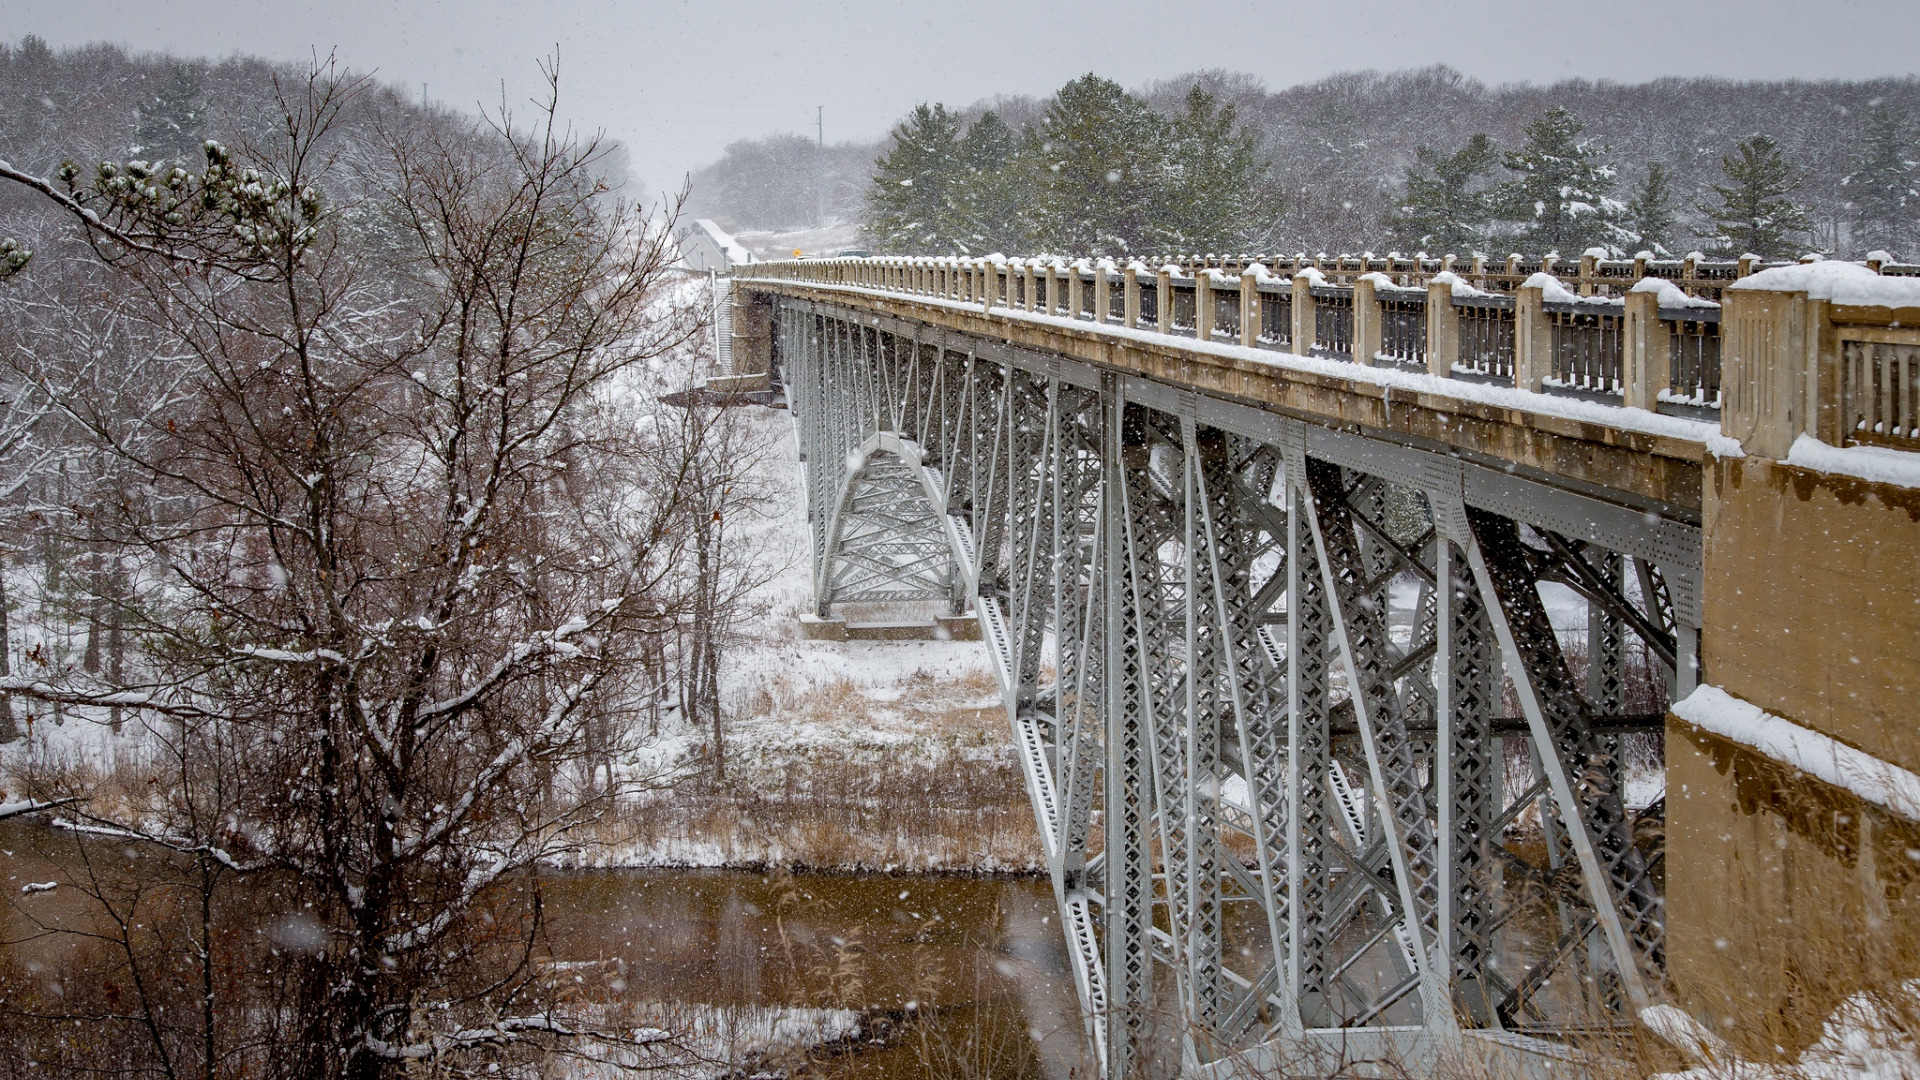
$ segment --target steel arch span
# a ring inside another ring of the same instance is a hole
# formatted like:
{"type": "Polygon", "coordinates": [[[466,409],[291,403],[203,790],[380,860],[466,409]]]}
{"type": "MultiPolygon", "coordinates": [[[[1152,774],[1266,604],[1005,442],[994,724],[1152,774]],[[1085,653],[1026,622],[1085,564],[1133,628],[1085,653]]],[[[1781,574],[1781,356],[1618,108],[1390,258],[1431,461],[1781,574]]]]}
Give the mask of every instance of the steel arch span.
{"type": "Polygon", "coordinates": [[[1658,825],[1663,806],[1627,807],[1622,739],[1656,730],[1666,702],[1690,691],[1699,617],[1700,536],[1696,526],[1439,452],[1309,422],[1093,364],[807,299],[775,298],[775,334],[803,459],[818,613],[858,600],[935,600],[975,612],[999,673],[1092,1041],[1111,1078],[1177,1067],[1196,1074],[1332,1064],[1342,1055],[1400,1055],[1408,1066],[1448,1051],[1500,1053],[1530,1069],[1569,1056],[1566,1034],[1624,1025],[1662,995],[1665,969],[1658,825]],[[1551,596],[1584,599],[1580,626],[1550,619],[1551,596]]]}

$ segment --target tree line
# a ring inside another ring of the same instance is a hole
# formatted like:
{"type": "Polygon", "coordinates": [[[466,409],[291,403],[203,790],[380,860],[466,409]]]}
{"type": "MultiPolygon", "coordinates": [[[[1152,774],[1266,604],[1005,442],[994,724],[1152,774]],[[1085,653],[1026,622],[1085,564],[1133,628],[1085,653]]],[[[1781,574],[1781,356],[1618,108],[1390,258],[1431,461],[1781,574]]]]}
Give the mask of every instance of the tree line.
{"type": "MultiPolygon", "coordinates": [[[[1579,118],[1555,106],[1528,127],[1523,147],[1500,154],[1485,133],[1477,133],[1463,146],[1448,153],[1421,146],[1404,174],[1400,205],[1389,220],[1391,240],[1404,250],[1459,253],[1511,251],[1570,254],[1599,249],[1613,256],[1641,252],[1672,258],[1685,237],[1709,256],[1729,259],[1751,254],[1771,259],[1794,258],[1811,249],[1809,214],[1793,199],[1803,181],[1772,138],[1757,134],[1743,141],[1720,163],[1724,179],[1710,185],[1711,196],[1691,207],[1702,226],[1685,235],[1667,167],[1649,162],[1640,185],[1630,193],[1621,191],[1617,167],[1606,160],[1604,148],[1585,138],[1579,118]]],[[[1915,180],[1912,163],[1900,161],[1897,145],[1877,141],[1865,150],[1855,184],[1854,242],[1876,248],[1901,246],[1915,180]]]]}
{"type": "MultiPolygon", "coordinates": [[[[1392,73],[1348,73],[1272,92],[1246,74],[1208,70],[1127,91],[1094,76],[1078,79],[1049,98],[1003,97],[957,109],[929,104],[912,111],[870,154],[864,175],[840,177],[835,215],[868,224],[875,250],[1081,252],[1103,229],[1062,226],[1077,219],[1110,221],[1109,238],[1155,250],[1318,251],[1440,250],[1574,254],[1597,245],[1621,252],[1863,256],[1875,250],[1920,259],[1920,186],[1913,149],[1920,84],[1913,78],[1819,82],[1671,78],[1633,85],[1585,82],[1489,87],[1444,67],[1392,73]],[[1215,117],[1231,116],[1228,129],[1202,133],[1187,119],[1195,92],[1205,94],[1215,117]],[[1168,222],[1158,236],[1133,224],[1142,215],[1168,222]],[[1181,218],[1194,205],[1211,212],[1204,227],[1181,218]],[[1048,158],[1048,143],[1079,156],[1048,158]],[[1222,188],[1229,183],[1247,204],[1235,205],[1222,188]],[[937,166],[948,180],[923,180],[937,166]]],[[[714,197],[726,159],[696,176],[694,197],[711,216],[729,219],[765,196],[745,190],[714,197]]]]}
{"type": "Polygon", "coordinates": [[[1220,250],[1239,247],[1264,227],[1265,164],[1255,135],[1240,125],[1235,111],[1196,84],[1173,115],[1163,116],[1110,80],[1089,74],[1064,86],[1038,118],[1017,134],[991,109],[968,123],[942,105],[921,105],[893,131],[893,147],[876,161],[866,197],[866,229],[877,251],[970,254],[1048,250],[1119,256],[1171,250],[1220,250]]]}
{"type": "Polygon", "coordinates": [[[44,122],[11,139],[0,182],[0,588],[0,817],[34,813],[64,825],[17,836],[63,866],[55,905],[21,904],[15,922],[60,958],[48,966],[0,950],[0,1076],[390,1077],[532,1068],[555,1057],[669,1061],[671,1037],[637,1030],[615,1001],[578,1001],[550,965],[541,868],[591,842],[595,822],[666,779],[635,763],[661,705],[717,723],[715,645],[758,572],[727,530],[754,498],[747,433],[727,411],[662,403],[696,374],[707,333],[672,269],[672,207],[646,208],[620,197],[606,145],[568,133],[551,67],[545,106],[530,120],[430,110],[327,62],[305,71],[239,61],[213,68],[96,50],[55,54],[33,39],[0,54],[0,105],[44,122]],[[89,69],[109,76],[91,90],[135,107],[66,112],[62,79],[29,98],[20,71],[53,76],[89,69]]]}

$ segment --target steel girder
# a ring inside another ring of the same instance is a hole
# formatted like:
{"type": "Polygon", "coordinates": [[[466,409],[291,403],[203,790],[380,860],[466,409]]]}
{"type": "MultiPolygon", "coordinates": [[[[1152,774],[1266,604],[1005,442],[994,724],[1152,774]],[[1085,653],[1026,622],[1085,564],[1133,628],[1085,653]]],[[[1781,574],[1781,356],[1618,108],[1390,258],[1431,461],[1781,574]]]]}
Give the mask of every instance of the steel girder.
{"type": "Polygon", "coordinates": [[[1641,848],[1623,794],[1620,740],[1632,663],[1658,672],[1669,695],[1691,688],[1698,621],[1698,530],[1442,454],[1308,424],[1157,383],[790,297],[777,306],[780,347],[802,455],[819,610],[861,599],[924,599],[974,607],[995,664],[1038,823],[1091,1039],[1107,1076],[1214,1068],[1256,1047],[1307,1054],[1369,1034],[1405,1048],[1409,1031],[1439,1047],[1497,1028],[1505,1041],[1622,1024],[1661,993],[1663,964],[1657,852],[1641,848]],[[1553,582],[1585,600],[1585,622],[1555,626],[1541,586],[1553,582]]]}

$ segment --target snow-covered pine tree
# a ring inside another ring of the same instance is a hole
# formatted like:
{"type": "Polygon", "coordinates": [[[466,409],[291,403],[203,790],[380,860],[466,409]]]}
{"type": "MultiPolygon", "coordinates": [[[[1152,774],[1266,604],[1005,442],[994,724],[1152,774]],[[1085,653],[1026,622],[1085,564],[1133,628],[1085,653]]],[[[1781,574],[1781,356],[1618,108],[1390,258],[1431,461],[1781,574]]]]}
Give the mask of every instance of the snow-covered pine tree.
{"type": "Polygon", "coordinates": [[[1648,164],[1646,175],[1637,193],[1627,204],[1625,227],[1635,235],[1638,249],[1647,250],[1658,256],[1671,255],[1668,244],[1673,238],[1675,217],[1672,206],[1671,186],[1666,165],[1656,162],[1648,164]]]}
{"type": "Polygon", "coordinates": [[[959,142],[962,174],[953,192],[956,220],[955,250],[972,255],[1027,250],[1032,192],[1028,176],[1017,154],[1018,140],[1014,132],[996,112],[989,110],[973,121],[959,142]]]}
{"type": "Polygon", "coordinates": [[[893,254],[932,254],[956,251],[959,237],[955,197],[962,179],[961,120],[941,104],[922,104],[893,130],[893,146],[876,160],[866,194],[868,238],[874,251],[893,254]]]}
{"type": "Polygon", "coordinates": [[[1167,241],[1180,251],[1223,252],[1251,249],[1264,219],[1278,216],[1277,199],[1262,191],[1268,163],[1260,152],[1259,135],[1239,124],[1235,106],[1222,103],[1197,83],[1188,90],[1185,111],[1174,118],[1169,129],[1165,223],[1169,231],[1167,241]]]}
{"type": "Polygon", "coordinates": [[[1416,149],[1415,162],[1404,171],[1404,195],[1397,214],[1390,220],[1396,242],[1409,248],[1436,253],[1467,254],[1484,240],[1489,216],[1488,193],[1475,187],[1477,181],[1497,164],[1497,154],[1489,136],[1477,132],[1463,148],[1447,155],[1425,145],[1416,149]]]}
{"type": "Polygon", "coordinates": [[[201,85],[196,74],[188,64],[176,63],[166,81],[153,96],[139,105],[133,145],[128,149],[132,155],[153,161],[168,160],[193,168],[203,164],[200,153],[204,116],[201,85]]]}
{"type": "Polygon", "coordinates": [[[1875,108],[1866,122],[1863,143],[1853,171],[1841,180],[1851,217],[1851,245],[1860,255],[1880,249],[1907,258],[1914,258],[1916,233],[1920,233],[1920,175],[1916,175],[1918,163],[1908,157],[1912,144],[1904,118],[1893,109],[1884,105],[1875,108]]]}
{"type": "Polygon", "coordinates": [[[1506,153],[1504,167],[1515,175],[1499,188],[1496,201],[1498,216],[1517,225],[1511,240],[1516,249],[1532,254],[1560,253],[1572,256],[1595,246],[1619,249],[1632,241],[1620,222],[1627,208],[1611,196],[1616,170],[1601,159],[1605,149],[1581,138],[1583,123],[1565,108],[1553,107],[1527,127],[1528,143],[1519,151],[1506,153]]]}
{"type": "Polygon", "coordinates": [[[1738,145],[1735,155],[1722,158],[1722,167],[1728,183],[1711,185],[1720,203],[1698,207],[1713,224],[1713,253],[1730,258],[1748,254],[1777,259],[1797,256],[1796,243],[1811,225],[1807,214],[1789,197],[1802,183],[1771,138],[1757,134],[1738,145]]]}
{"type": "Polygon", "coordinates": [[[1096,255],[1145,255],[1166,242],[1167,231],[1160,215],[1167,178],[1168,123],[1115,82],[1089,74],[1062,86],[1039,123],[1028,129],[1022,151],[1036,188],[1036,243],[1051,251],[1096,255]]]}

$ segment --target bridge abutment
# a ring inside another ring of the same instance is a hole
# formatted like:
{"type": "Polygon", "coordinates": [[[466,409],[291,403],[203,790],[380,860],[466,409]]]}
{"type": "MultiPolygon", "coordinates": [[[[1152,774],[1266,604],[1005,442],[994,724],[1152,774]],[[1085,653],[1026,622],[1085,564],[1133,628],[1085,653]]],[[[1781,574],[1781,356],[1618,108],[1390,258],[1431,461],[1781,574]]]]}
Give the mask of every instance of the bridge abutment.
{"type": "Polygon", "coordinates": [[[1920,827],[1897,799],[1876,798],[1920,770],[1920,488],[1900,483],[1901,452],[1841,445],[1876,435],[1860,421],[1859,394],[1908,380],[1920,334],[1920,309],[1839,305],[1801,291],[1728,291],[1726,431],[1741,438],[1746,456],[1708,456],[1703,476],[1703,661],[1705,681],[1733,700],[1696,696],[1676,707],[1667,734],[1668,969],[1681,1004],[1753,1055],[1766,1057],[1819,1039],[1821,1022],[1851,993],[1911,977],[1920,963],[1920,827]]]}

